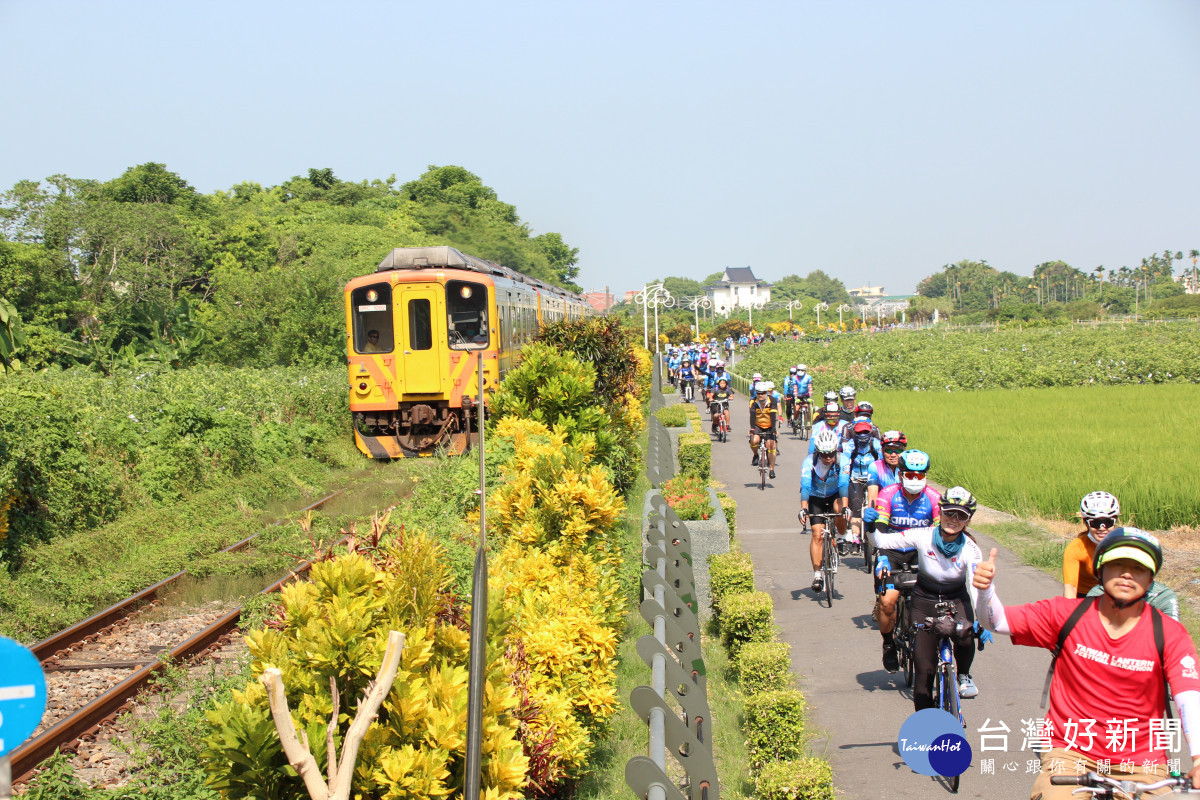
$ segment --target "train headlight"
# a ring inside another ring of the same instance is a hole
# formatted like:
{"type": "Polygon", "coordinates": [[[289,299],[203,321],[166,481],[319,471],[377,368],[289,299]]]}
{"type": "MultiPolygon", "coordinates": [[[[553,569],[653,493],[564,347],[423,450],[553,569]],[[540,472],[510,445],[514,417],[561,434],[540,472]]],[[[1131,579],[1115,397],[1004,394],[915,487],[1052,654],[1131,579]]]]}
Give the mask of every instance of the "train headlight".
{"type": "Polygon", "coordinates": [[[463,285],[460,290],[460,296],[464,299],[470,298],[472,295],[472,288],[467,285],[463,285]]]}
{"type": "Polygon", "coordinates": [[[369,289],[366,294],[366,298],[368,302],[373,303],[377,301],[379,297],[378,291],[374,289],[369,289]]]}

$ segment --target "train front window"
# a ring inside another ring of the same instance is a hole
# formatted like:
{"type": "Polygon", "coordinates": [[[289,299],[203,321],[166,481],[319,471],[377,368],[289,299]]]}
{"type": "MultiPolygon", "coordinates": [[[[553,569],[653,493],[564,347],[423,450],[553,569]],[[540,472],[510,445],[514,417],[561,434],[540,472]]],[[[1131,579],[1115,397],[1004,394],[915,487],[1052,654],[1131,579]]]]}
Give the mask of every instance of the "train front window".
{"type": "Polygon", "coordinates": [[[414,351],[430,350],[433,346],[431,305],[428,299],[411,299],[408,304],[409,330],[409,343],[414,351]]]}
{"type": "Polygon", "coordinates": [[[446,285],[446,301],[449,345],[451,349],[461,350],[484,349],[489,345],[487,288],[484,284],[462,281],[449,281],[446,285]]]}
{"type": "Polygon", "coordinates": [[[387,353],[394,351],[394,333],[391,306],[392,295],[390,284],[383,283],[356,288],[351,295],[353,326],[353,347],[359,353],[387,353]]]}

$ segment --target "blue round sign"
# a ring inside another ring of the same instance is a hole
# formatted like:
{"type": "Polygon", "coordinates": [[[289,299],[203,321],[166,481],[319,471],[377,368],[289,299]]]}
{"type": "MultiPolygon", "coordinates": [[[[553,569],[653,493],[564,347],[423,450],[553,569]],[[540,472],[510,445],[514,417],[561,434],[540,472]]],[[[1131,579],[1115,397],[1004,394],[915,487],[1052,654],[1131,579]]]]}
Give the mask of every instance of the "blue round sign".
{"type": "Polygon", "coordinates": [[[958,718],[942,710],[930,708],[915,712],[906,719],[901,728],[897,743],[902,758],[911,769],[919,774],[931,776],[939,775],[949,777],[962,774],[970,766],[972,755],[971,748],[965,737],[965,731],[958,718]]]}
{"type": "Polygon", "coordinates": [[[31,651],[13,640],[0,637],[0,756],[5,756],[22,744],[36,729],[44,714],[47,700],[45,675],[37,659],[31,651]]]}

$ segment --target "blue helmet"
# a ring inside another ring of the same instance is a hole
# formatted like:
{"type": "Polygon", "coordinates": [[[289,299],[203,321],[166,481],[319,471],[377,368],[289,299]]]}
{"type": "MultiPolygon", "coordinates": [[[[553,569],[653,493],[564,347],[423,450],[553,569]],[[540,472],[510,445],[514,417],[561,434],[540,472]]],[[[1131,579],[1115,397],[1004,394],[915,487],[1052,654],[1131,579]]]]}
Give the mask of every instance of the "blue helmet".
{"type": "Polygon", "coordinates": [[[928,471],[930,462],[930,457],[924,451],[918,450],[907,450],[901,453],[900,461],[902,469],[909,471],[922,472],[928,471]]]}

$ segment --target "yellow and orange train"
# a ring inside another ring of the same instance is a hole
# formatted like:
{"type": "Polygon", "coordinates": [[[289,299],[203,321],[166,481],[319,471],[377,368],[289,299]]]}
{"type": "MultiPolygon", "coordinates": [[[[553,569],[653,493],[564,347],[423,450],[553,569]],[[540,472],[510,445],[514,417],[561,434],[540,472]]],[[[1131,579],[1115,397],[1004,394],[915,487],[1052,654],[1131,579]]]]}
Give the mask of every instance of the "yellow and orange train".
{"type": "Polygon", "coordinates": [[[478,353],[484,353],[484,393],[491,392],[514,364],[519,347],[534,338],[542,325],[565,319],[579,319],[592,311],[583,297],[449,247],[396,248],[383,259],[375,273],[353,279],[345,286],[345,301],[350,407],[356,444],[365,455],[380,459],[431,455],[441,446],[454,455],[465,451],[476,428],[475,402],[478,395],[478,353]]]}

